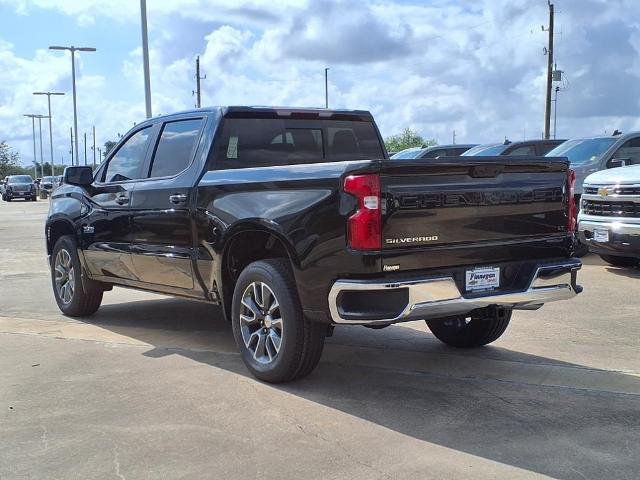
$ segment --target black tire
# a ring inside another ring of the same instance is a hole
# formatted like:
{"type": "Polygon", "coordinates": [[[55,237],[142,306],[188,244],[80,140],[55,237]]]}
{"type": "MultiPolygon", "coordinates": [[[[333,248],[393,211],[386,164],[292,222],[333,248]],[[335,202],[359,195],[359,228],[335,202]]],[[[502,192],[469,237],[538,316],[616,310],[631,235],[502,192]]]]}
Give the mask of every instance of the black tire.
{"type": "Polygon", "coordinates": [[[12,197],[8,196],[6,196],[6,200],[7,202],[11,202],[12,201],[12,197]]]}
{"type": "Polygon", "coordinates": [[[32,201],[36,202],[37,201],[37,197],[35,196],[31,198],[31,202],[32,201]]]}
{"type": "Polygon", "coordinates": [[[638,259],[633,257],[629,257],[608,255],[600,255],[601,258],[606,262],[614,266],[619,267],[633,267],[638,265],[638,259]]]}
{"type": "Polygon", "coordinates": [[[492,315],[450,318],[446,319],[427,320],[426,322],[429,328],[436,338],[448,345],[458,348],[473,348],[486,345],[496,340],[504,333],[508,326],[511,318],[512,312],[510,309],[499,310],[492,315]]]}
{"type": "Polygon", "coordinates": [[[86,278],[84,283],[81,277],[82,273],[82,269],[80,261],[78,257],[76,241],[70,236],[62,236],[57,241],[53,249],[51,260],[51,278],[54,296],[60,310],[66,315],[73,317],[78,317],[91,315],[97,311],[101,304],[103,296],[103,290],[97,283],[86,278]],[[58,256],[64,250],[69,256],[70,264],[73,268],[71,275],[67,274],[67,280],[71,276],[72,287],[70,295],[60,292],[56,280],[57,275],[56,264],[58,256]]]}
{"type": "Polygon", "coordinates": [[[271,383],[283,383],[308,375],[317,365],[321,356],[327,329],[327,325],[311,321],[303,315],[295,283],[288,260],[284,259],[269,259],[251,263],[241,273],[235,286],[232,303],[232,324],[234,336],[243,361],[251,373],[259,379],[271,383]],[[274,296],[278,305],[273,314],[273,318],[280,318],[280,331],[271,321],[272,315],[264,313],[268,306],[260,307],[266,303],[264,296],[255,307],[262,312],[257,315],[244,303],[254,284],[266,285],[270,291],[267,296],[274,296]],[[256,358],[261,337],[253,337],[261,332],[269,332],[265,338],[270,337],[272,332],[280,332],[279,350],[275,351],[275,343],[267,339],[263,343],[261,360],[256,358]],[[248,320],[252,314],[251,323],[241,320],[241,312],[248,320]],[[271,345],[270,351],[275,353],[271,359],[267,342],[271,345]],[[255,350],[250,349],[255,346],[255,350]]]}

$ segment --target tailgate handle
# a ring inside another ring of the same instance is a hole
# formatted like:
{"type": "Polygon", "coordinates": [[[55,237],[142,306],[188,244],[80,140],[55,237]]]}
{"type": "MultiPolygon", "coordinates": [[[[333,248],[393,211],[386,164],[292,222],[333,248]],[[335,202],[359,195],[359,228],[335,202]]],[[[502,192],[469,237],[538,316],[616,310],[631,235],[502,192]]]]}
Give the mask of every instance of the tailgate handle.
{"type": "Polygon", "coordinates": [[[504,169],[504,165],[479,165],[471,168],[469,175],[474,178],[486,178],[495,177],[501,174],[504,169]]]}

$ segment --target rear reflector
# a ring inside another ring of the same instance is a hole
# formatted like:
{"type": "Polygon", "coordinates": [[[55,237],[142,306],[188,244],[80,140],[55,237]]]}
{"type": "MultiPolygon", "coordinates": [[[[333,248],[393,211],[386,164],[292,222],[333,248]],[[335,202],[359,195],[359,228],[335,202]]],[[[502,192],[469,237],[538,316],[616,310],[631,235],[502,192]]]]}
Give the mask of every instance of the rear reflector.
{"type": "Polygon", "coordinates": [[[576,174],[574,170],[568,168],[567,173],[567,192],[568,196],[567,229],[568,233],[575,233],[576,229],[577,217],[577,207],[575,197],[575,192],[576,174]]]}
{"type": "Polygon", "coordinates": [[[349,217],[347,228],[349,245],[352,249],[359,250],[377,250],[381,249],[381,212],[380,197],[379,176],[373,174],[369,175],[354,175],[346,177],[344,181],[344,191],[349,194],[354,195],[358,201],[357,211],[353,215],[349,217]]]}

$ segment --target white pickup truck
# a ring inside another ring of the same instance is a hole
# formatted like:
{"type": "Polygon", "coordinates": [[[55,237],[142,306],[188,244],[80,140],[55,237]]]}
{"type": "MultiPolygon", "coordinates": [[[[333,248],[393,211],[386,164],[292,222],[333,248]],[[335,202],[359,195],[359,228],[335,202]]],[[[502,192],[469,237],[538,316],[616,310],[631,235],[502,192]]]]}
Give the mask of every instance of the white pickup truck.
{"type": "Polygon", "coordinates": [[[640,165],[598,171],[585,178],[580,204],[580,212],[578,218],[578,228],[580,239],[589,246],[590,251],[599,255],[607,262],[616,266],[636,266],[640,261],[640,165]]]}

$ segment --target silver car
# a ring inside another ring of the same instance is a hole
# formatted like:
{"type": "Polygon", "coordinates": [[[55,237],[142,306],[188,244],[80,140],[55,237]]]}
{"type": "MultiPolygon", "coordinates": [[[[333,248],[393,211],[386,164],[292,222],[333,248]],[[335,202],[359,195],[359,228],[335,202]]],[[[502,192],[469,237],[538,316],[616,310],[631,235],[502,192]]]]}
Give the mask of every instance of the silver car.
{"type": "Polygon", "coordinates": [[[568,140],[547,153],[547,157],[567,157],[570,162],[570,168],[576,172],[575,194],[580,196],[583,192],[583,183],[586,177],[592,173],[602,170],[627,165],[640,164],[640,131],[626,134],[619,134],[612,136],[600,136],[568,140]]]}

